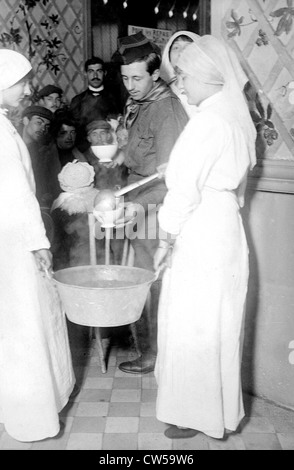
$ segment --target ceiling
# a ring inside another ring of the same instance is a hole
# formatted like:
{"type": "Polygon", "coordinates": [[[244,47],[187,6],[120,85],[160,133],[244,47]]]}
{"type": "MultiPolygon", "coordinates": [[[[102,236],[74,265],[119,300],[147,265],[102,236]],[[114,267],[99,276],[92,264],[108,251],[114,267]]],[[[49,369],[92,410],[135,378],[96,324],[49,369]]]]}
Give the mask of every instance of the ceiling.
{"type": "Polygon", "coordinates": [[[198,10],[201,0],[119,0],[92,0],[92,21],[97,24],[101,20],[105,21],[105,20],[121,22],[132,24],[139,22],[141,26],[155,26],[158,20],[165,18],[169,18],[169,13],[172,9],[174,16],[178,15],[182,16],[185,10],[187,10],[188,18],[192,19],[192,15],[198,10]],[[154,11],[157,6],[158,10],[158,14],[154,11]],[[123,5],[125,1],[127,5],[125,9],[123,5]]]}

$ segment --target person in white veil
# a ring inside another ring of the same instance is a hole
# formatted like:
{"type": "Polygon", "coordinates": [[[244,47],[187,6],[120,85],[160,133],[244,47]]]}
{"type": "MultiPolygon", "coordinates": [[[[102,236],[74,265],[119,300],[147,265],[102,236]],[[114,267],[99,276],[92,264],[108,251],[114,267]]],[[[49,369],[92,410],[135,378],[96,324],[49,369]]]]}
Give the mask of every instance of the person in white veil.
{"type": "Polygon", "coordinates": [[[46,274],[50,272],[52,263],[50,244],[46,236],[39,205],[35,196],[35,183],[29,153],[21,137],[7,117],[7,109],[18,107],[23,97],[30,94],[29,78],[32,68],[30,63],[23,55],[8,49],[0,49],[0,173],[1,177],[0,192],[0,379],[0,421],[9,435],[16,440],[27,442],[37,441],[57,435],[60,429],[59,412],[67,403],[75,383],[64,312],[52,281],[46,274]]]}
{"type": "Polygon", "coordinates": [[[197,111],[197,107],[193,105],[189,105],[187,101],[186,95],[182,93],[182,92],[178,85],[177,78],[174,67],[179,55],[186,46],[192,42],[194,42],[199,36],[195,33],[188,31],[178,31],[172,35],[166,44],[162,56],[162,61],[160,69],[160,75],[163,80],[169,85],[173,92],[177,95],[181,102],[188,116],[188,117],[192,117],[197,111]]]}
{"type": "MultiPolygon", "coordinates": [[[[184,108],[189,117],[191,117],[198,111],[197,106],[191,105],[187,102],[187,98],[180,86],[178,82],[175,70],[176,61],[178,60],[179,56],[186,46],[191,43],[197,41],[200,37],[199,35],[190,31],[181,30],[172,35],[166,44],[162,56],[162,61],[160,71],[160,76],[171,88],[181,101],[184,108]]],[[[236,72],[240,86],[243,90],[248,80],[248,78],[239,64],[237,58],[232,50],[228,49],[228,53],[233,66],[236,67],[236,72]]]]}
{"type": "Polygon", "coordinates": [[[244,313],[249,271],[248,264],[248,247],[239,210],[244,201],[244,193],[248,172],[256,164],[255,147],[256,133],[243,94],[244,74],[235,56],[224,43],[209,35],[197,39],[183,50],[177,60],[176,69],[180,85],[185,92],[190,105],[198,106],[198,113],[191,118],[173,148],[166,172],[167,195],[159,212],[159,222],[162,233],[159,247],[154,258],[154,269],[165,267],[158,317],[158,351],[155,374],[158,385],[156,412],[157,419],[171,425],[164,433],[169,438],[191,437],[201,432],[214,438],[223,438],[227,431],[235,431],[244,416],[240,371],[244,313]]]}

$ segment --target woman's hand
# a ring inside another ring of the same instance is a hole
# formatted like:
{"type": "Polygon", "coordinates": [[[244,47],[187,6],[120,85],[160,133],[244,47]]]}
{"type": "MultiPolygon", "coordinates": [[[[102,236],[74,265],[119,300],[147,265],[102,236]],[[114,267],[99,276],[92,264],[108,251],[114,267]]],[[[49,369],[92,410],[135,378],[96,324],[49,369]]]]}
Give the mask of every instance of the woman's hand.
{"type": "Polygon", "coordinates": [[[47,273],[52,271],[52,255],[49,249],[41,249],[33,252],[37,265],[38,269],[43,272],[47,273]]]}
{"type": "Polygon", "coordinates": [[[165,267],[171,267],[171,259],[172,245],[167,242],[160,240],[159,245],[154,255],[153,261],[153,265],[155,272],[159,272],[161,270],[165,267]]]}
{"type": "Polygon", "coordinates": [[[130,220],[134,219],[137,216],[139,208],[139,205],[133,202],[126,202],[125,205],[124,219],[127,223],[130,220]]]}
{"type": "Polygon", "coordinates": [[[166,171],[168,164],[168,162],[167,162],[165,163],[164,163],[158,166],[156,169],[159,174],[159,178],[164,178],[165,176],[166,171]]]}

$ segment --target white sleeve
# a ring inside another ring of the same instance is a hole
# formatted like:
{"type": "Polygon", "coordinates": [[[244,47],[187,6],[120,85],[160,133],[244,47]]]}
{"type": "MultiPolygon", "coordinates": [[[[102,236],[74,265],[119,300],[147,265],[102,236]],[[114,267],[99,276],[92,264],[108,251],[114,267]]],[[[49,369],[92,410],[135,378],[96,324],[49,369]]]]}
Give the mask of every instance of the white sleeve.
{"type": "Polygon", "coordinates": [[[1,231],[5,231],[7,235],[11,233],[12,239],[16,237],[21,240],[28,251],[32,251],[44,248],[49,248],[50,244],[46,236],[45,229],[42,219],[39,205],[35,196],[30,187],[24,168],[20,159],[19,150],[15,141],[9,132],[1,128],[0,139],[1,143],[0,154],[0,173],[1,177],[0,192],[0,215],[1,231]]]}
{"type": "Polygon", "coordinates": [[[201,201],[201,193],[212,168],[221,155],[226,144],[229,130],[227,123],[218,117],[212,114],[199,113],[191,119],[177,141],[171,154],[166,174],[166,182],[168,191],[161,208],[159,212],[159,222],[161,229],[175,235],[179,234],[183,225],[201,201]]]}

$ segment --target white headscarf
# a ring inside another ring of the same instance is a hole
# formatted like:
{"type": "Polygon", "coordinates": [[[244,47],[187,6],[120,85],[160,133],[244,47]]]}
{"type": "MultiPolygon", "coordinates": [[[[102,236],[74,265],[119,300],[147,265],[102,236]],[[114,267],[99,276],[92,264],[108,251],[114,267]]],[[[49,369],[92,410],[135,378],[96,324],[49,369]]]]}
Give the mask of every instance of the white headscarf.
{"type": "MultiPolygon", "coordinates": [[[[171,36],[166,45],[163,51],[161,64],[160,71],[160,75],[163,80],[170,86],[173,92],[177,95],[181,102],[189,118],[191,118],[198,110],[196,106],[188,104],[186,96],[182,94],[180,89],[178,88],[176,80],[176,74],[174,69],[170,61],[170,54],[171,48],[175,40],[181,36],[185,36],[189,38],[193,41],[200,37],[195,33],[188,31],[178,31],[171,36]]],[[[187,45],[190,44],[187,40],[187,45]]]]}
{"type": "Polygon", "coordinates": [[[14,85],[24,77],[31,71],[32,67],[29,61],[21,54],[15,51],[8,49],[0,49],[0,91],[7,89],[14,85]]]}
{"type": "Polygon", "coordinates": [[[222,41],[210,35],[206,35],[198,38],[184,49],[178,59],[176,66],[184,72],[196,78],[203,83],[212,84],[219,84],[223,85],[222,92],[226,97],[235,119],[239,124],[245,135],[251,163],[251,168],[255,165],[256,161],[255,143],[256,137],[256,131],[249,112],[248,107],[243,94],[243,89],[245,84],[248,80],[240,65],[238,60],[233,51],[222,41]]]}
{"type": "MultiPolygon", "coordinates": [[[[170,59],[170,51],[173,44],[176,39],[181,36],[186,36],[194,42],[199,36],[195,33],[188,31],[178,31],[172,35],[166,44],[162,56],[162,61],[160,69],[160,74],[161,78],[169,84],[176,79],[176,75],[174,69],[171,64],[170,59]]],[[[189,43],[187,41],[187,46],[189,43]]]]}

